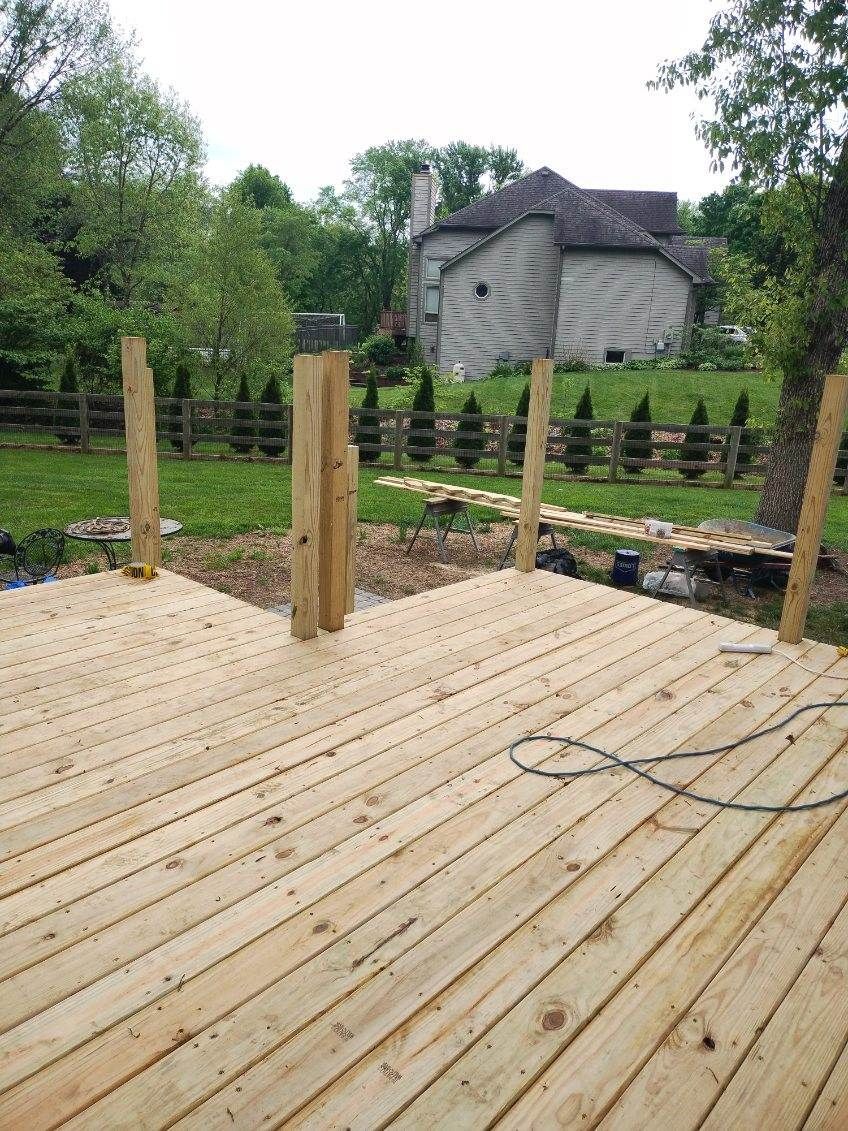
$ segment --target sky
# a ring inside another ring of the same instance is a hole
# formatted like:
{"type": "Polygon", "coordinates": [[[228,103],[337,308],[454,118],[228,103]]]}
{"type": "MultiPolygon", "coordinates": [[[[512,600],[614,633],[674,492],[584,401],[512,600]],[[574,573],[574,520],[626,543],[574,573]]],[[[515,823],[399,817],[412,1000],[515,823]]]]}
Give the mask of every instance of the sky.
{"type": "Polygon", "coordinates": [[[261,163],[287,181],[300,201],[312,200],[325,183],[341,188],[351,157],[369,146],[399,137],[421,137],[438,146],[456,140],[514,147],[529,169],[547,165],[584,188],[676,189],[681,199],[696,199],[725,185],[730,176],[711,172],[709,156],[695,136],[691,116],[698,103],[691,91],[651,92],[645,87],[661,61],[701,46],[714,4],[709,0],[525,0],[516,2],[465,0],[360,0],[355,4],[340,0],[238,0],[110,0],[114,20],[124,31],[135,30],[144,67],[161,85],[173,87],[202,123],[208,150],[207,175],[212,184],[225,184],[250,163],[261,163]]]}

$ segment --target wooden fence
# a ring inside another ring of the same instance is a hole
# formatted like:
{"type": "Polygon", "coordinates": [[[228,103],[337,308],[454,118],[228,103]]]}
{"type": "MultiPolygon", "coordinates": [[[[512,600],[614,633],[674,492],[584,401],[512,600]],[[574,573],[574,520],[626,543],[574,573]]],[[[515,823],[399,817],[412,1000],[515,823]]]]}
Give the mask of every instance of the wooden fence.
{"type": "MultiPolygon", "coordinates": [[[[548,433],[546,476],[616,482],[632,480],[645,470],[653,483],[669,482],[679,485],[687,471],[699,473],[696,481],[708,486],[757,486],[766,468],[771,440],[766,430],[747,431],[734,427],[658,422],[642,423],[609,420],[581,421],[551,418],[548,433]],[[679,457],[687,432],[689,437],[688,461],[679,457]]],[[[349,437],[359,445],[361,464],[395,469],[456,468],[469,473],[520,476],[522,467],[524,418],[506,415],[471,416],[458,413],[417,413],[407,409],[349,409],[349,437]]],[[[291,459],[292,406],[156,398],[157,440],[161,456],[186,459],[291,459]]],[[[0,391],[0,447],[68,450],[95,453],[111,453],[124,451],[123,398],[115,395],[0,391]]],[[[840,451],[839,487],[848,492],[848,451],[840,451]]]]}
{"type": "Polygon", "coordinates": [[[315,325],[305,324],[296,328],[297,353],[314,353],[330,349],[335,350],[352,348],[357,342],[359,334],[358,327],[354,325],[315,325]]]}

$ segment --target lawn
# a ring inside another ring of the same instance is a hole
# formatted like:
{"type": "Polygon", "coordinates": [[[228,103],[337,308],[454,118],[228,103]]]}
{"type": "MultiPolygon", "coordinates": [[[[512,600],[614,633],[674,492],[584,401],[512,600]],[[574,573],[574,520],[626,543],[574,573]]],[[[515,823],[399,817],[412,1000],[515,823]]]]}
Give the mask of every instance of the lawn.
{"type": "MultiPolygon", "coordinates": [[[[198,536],[225,536],[262,528],[284,532],[291,524],[290,468],[284,464],[164,460],[159,465],[161,514],[183,520],[186,533],[198,536]]],[[[84,456],[72,452],[0,451],[0,525],[19,535],[41,526],[63,526],[74,519],[127,512],[126,460],[119,456],[84,456]]],[[[591,510],[635,517],[654,516],[692,524],[709,517],[752,518],[758,495],[752,491],[605,483],[545,482],[544,500],[579,510],[591,510]]],[[[398,523],[407,526],[417,521],[422,506],[419,496],[373,485],[379,471],[364,468],[360,477],[359,514],[362,521],[398,523]]],[[[829,506],[826,539],[839,548],[848,549],[848,498],[835,495],[829,506]]],[[[465,475],[453,470],[442,479],[515,495],[520,493],[520,480],[465,475]]],[[[574,534],[573,541],[606,548],[607,542],[574,534]]],[[[426,477],[441,478],[436,471],[421,473],[426,477]]]]}
{"type": "MultiPolygon", "coordinates": [[[[556,417],[570,418],[587,381],[591,389],[596,419],[628,419],[634,406],[646,390],[650,393],[653,419],[659,422],[688,423],[699,397],[704,397],[711,423],[728,425],[740,388],[749,389],[751,425],[770,425],[774,420],[780,389],[780,379],[759,371],[733,372],[699,372],[690,370],[642,371],[611,370],[602,372],[554,374],[551,414],[556,417]]],[[[486,414],[513,414],[527,377],[492,377],[479,382],[455,385],[437,384],[435,391],[436,410],[459,412],[472,387],[486,414]]],[[[415,390],[414,386],[398,386],[379,389],[380,408],[410,408],[415,390]]],[[[360,405],[365,391],[358,387],[351,390],[351,404],[360,405]]]]}

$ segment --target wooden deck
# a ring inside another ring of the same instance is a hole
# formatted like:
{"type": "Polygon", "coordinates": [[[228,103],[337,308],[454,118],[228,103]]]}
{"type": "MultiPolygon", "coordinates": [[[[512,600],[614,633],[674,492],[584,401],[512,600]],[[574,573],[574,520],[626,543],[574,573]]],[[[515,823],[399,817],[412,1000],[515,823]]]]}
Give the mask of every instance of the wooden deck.
{"type": "MultiPolygon", "coordinates": [[[[554,730],[637,756],[726,743],[808,702],[838,698],[848,669],[833,648],[809,642],[785,649],[814,671],[779,656],[719,655],[720,640],[774,641],[773,632],[584,582],[508,570],[356,614],[344,630],[303,644],[290,638],[288,622],[166,572],[149,584],[110,574],[1,595],[0,960],[0,1125],[32,1131],[68,1122],[85,1127],[481,1127],[500,1121],[507,1127],[728,1128],[848,1127],[848,816],[845,803],[797,815],[733,813],[679,798],[621,771],[564,784],[518,772],[504,752],[512,738],[554,730]]],[[[848,785],[848,711],[805,714],[790,729],[721,757],[665,765],[662,775],[707,794],[780,803],[823,796],[848,785]]],[[[557,765],[555,750],[531,745],[527,757],[557,765]]]]}

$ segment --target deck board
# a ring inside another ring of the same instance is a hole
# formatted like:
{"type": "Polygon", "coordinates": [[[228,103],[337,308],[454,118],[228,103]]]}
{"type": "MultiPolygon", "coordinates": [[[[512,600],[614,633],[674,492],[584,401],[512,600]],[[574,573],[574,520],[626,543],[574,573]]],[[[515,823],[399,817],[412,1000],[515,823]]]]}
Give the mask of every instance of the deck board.
{"type": "MultiPolygon", "coordinates": [[[[772,631],[573,579],[505,570],[355,614],[341,632],[293,642],[286,622],[163,570],[155,582],[138,583],[113,574],[0,595],[0,627],[21,646],[0,659],[5,708],[0,723],[0,1124],[5,1127],[332,1126],[645,1126],[834,1126],[846,1104],[845,936],[848,895],[848,813],[843,803],[801,814],[742,814],[677,797],[621,771],[565,783],[520,773],[504,755],[510,740],[525,734],[563,733],[637,756],[731,742],[809,702],[832,702],[847,689],[848,661],[811,640],[768,656],[719,654],[720,640],[775,641],[772,631]]],[[[846,787],[848,712],[821,709],[798,718],[791,729],[727,753],[663,766],[666,779],[708,794],[785,803],[846,787]]],[[[555,747],[527,747],[536,763],[561,765],[555,747]]],[[[597,759],[570,754],[572,767],[597,759]]]]}

